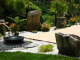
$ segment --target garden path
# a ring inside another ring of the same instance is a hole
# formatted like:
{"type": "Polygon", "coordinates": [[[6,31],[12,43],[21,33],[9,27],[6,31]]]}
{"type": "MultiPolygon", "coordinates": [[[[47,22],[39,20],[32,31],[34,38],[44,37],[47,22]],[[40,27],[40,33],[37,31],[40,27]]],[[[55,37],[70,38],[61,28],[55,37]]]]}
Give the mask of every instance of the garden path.
{"type": "Polygon", "coordinates": [[[76,25],[69,27],[65,28],[52,31],[42,33],[38,34],[34,34],[29,36],[24,36],[25,38],[37,40],[44,41],[53,42],[51,43],[56,43],[55,33],[60,32],[66,34],[72,34],[80,36],[80,25],[76,25]]]}

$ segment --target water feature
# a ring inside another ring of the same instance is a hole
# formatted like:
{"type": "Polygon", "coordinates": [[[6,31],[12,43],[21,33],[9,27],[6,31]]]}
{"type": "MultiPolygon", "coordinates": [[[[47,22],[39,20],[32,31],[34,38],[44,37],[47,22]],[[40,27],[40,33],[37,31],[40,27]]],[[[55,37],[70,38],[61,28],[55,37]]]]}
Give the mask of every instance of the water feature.
{"type": "Polygon", "coordinates": [[[5,24],[3,25],[8,28],[9,32],[8,33],[9,36],[13,36],[12,32],[10,28],[10,27],[5,24]]]}
{"type": "Polygon", "coordinates": [[[24,41],[24,37],[22,36],[15,36],[13,35],[11,30],[10,27],[5,24],[5,22],[1,22],[3,26],[4,25],[9,31],[7,35],[6,33],[7,36],[4,37],[4,41],[2,37],[2,40],[0,42],[0,51],[4,51],[14,49],[12,48],[17,48],[21,47],[21,48],[29,44],[29,42],[28,41],[24,41]]]}
{"type": "Polygon", "coordinates": [[[4,37],[4,41],[7,43],[12,43],[10,44],[15,43],[20,43],[24,42],[24,37],[20,36],[13,36],[12,32],[10,28],[11,27],[8,27],[5,23],[4,25],[10,30],[9,35],[8,37],[4,37]]]}

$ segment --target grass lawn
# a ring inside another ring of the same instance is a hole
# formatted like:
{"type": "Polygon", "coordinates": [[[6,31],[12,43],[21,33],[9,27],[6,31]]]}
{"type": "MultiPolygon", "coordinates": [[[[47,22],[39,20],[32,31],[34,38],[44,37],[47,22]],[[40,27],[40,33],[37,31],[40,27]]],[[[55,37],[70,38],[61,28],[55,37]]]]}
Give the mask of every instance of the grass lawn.
{"type": "Polygon", "coordinates": [[[55,55],[51,55],[39,54],[28,53],[18,52],[0,52],[0,60],[78,60],[80,59],[69,57],[67,57],[55,55]]]}

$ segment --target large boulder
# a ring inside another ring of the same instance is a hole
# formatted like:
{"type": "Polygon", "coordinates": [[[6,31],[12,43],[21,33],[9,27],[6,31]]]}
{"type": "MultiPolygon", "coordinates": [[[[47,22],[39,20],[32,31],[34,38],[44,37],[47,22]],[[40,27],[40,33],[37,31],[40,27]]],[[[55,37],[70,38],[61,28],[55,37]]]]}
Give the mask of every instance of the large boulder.
{"type": "Polygon", "coordinates": [[[80,37],[75,35],[70,35],[59,33],[54,34],[56,35],[57,46],[60,54],[71,56],[74,56],[79,57],[80,55],[80,37]]]}
{"type": "Polygon", "coordinates": [[[41,11],[37,10],[33,10],[35,11],[30,11],[28,12],[27,21],[27,30],[30,31],[36,30],[40,30],[40,26],[41,28],[40,23],[40,16],[42,15],[41,11]]]}

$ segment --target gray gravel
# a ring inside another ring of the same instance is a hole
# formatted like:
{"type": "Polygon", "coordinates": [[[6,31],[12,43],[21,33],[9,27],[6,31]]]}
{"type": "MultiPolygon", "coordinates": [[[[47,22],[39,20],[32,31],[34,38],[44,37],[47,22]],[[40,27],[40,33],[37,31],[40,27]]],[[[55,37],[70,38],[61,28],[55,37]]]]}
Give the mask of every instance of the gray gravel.
{"type": "MultiPolygon", "coordinates": [[[[24,41],[31,41],[33,43],[27,44],[29,43],[25,43],[20,45],[5,45],[3,42],[3,40],[0,40],[0,49],[1,49],[3,50],[1,50],[0,51],[4,50],[4,51],[9,52],[14,52],[18,51],[27,52],[35,53],[48,54],[58,54],[57,44],[51,43],[49,42],[39,41],[27,39],[25,37],[24,41]],[[48,52],[44,53],[38,52],[38,48],[42,45],[46,45],[44,44],[52,44],[54,47],[52,52],[48,52]],[[6,49],[2,49],[3,48],[6,47],[6,49]],[[17,48],[17,46],[18,46],[18,47],[17,48]]],[[[18,35],[23,36],[27,36],[35,34],[40,34],[45,32],[39,31],[37,33],[27,32],[29,31],[25,32],[27,31],[23,31],[18,33],[20,34],[18,35]]],[[[55,27],[53,27],[49,30],[52,31],[53,31],[55,27]]],[[[6,32],[6,36],[8,36],[8,32],[6,32]]]]}

